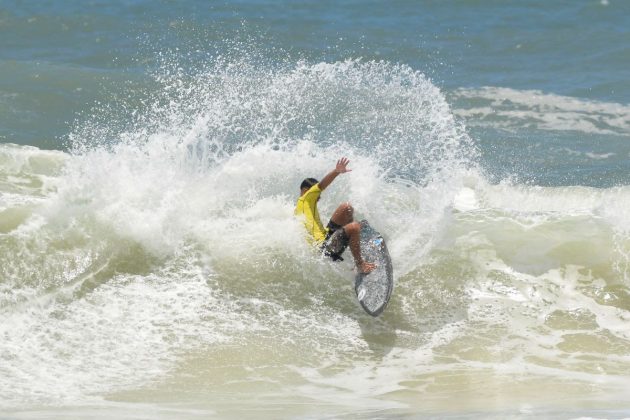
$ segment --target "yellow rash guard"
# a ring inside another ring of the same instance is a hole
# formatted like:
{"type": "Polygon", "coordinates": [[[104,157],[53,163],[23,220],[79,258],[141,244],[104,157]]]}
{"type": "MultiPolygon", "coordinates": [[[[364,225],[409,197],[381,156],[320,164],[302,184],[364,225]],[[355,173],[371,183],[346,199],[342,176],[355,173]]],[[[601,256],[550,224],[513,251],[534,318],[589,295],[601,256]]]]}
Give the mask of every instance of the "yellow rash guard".
{"type": "Polygon", "coordinates": [[[304,216],[304,225],[306,229],[313,238],[314,242],[319,243],[324,241],[326,236],[327,231],[322,225],[317,207],[317,202],[322,191],[318,183],[310,188],[307,192],[298,199],[294,214],[297,216],[304,216]]]}

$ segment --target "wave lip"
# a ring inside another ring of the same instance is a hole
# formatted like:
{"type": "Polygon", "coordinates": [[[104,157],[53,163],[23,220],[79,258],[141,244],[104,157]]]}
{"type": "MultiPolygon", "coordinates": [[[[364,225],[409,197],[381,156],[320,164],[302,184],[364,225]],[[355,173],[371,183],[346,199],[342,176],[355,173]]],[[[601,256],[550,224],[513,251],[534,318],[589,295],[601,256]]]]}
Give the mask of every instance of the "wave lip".
{"type": "Polygon", "coordinates": [[[346,338],[359,330],[350,312],[360,308],[350,287],[347,294],[338,293],[352,274],[352,264],[330,267],[309,247],[292,212],[302,178],[326,174],[339,156],[349,156],[354,170],[327,192],[320,209],[328,216],[341,201],[350,200],[362,215],[400,240],[393,249],[403,274],[423,258],[454,192],[463,167],[473,166],[474,143],[456,122],[442,93],[427,77],[405,65],[354,60],[332,63],[258,64],[217,60],[193,75],[164,69],[149,99],[132,111],[120,104],[128,113],[97,109],[70,133],[70,154],[50,153],[20,146],[0,148],[0,158],[5,157],[6,190],[15,189],[25,197],[37,197],[32,212],[0,238],[0,309],[7,322],[0,325],[0,356],[11,360],[8,365],[0,365],[0,388],[19,381],[13,393],[0,396],[0,405],[71,404],[161,378],[197,347],[221,348],[221,342],[257,343],[268,334],[272,344],[281,336],[300,358],[282,362],[322,364],[366,346],[346,338]],[[46,180],[36,189],[21,188],[20,178],[29,174],[46,180]],[[322,336],[330,343],[313,352],[322,336]],[[37,169],[36,161],[54,163],[37,169]],[[424,209],[415,205],[427,197],[424,209]],[[28,343],[22,341],[23,332],[30,336],[28,343]]]}

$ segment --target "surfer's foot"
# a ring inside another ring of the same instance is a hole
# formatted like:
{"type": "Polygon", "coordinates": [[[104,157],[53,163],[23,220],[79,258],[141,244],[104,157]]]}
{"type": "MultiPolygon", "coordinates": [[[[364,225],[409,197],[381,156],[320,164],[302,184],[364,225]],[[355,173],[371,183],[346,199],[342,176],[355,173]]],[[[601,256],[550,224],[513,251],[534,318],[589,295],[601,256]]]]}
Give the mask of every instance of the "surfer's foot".
{"type": "Polygon", "coordinates": [[[367,262],[364,261],[364,262],[357,264],[358,269],[360,273],[367,274],[374,270],[376,268],[376,264],[367,262]]]}

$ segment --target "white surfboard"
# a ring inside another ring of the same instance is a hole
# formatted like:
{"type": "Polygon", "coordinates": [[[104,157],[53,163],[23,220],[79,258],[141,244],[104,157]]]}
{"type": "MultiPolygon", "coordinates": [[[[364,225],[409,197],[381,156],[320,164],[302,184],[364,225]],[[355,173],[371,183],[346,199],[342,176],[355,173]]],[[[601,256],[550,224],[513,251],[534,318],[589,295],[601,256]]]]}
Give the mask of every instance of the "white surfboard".
{"type": "Polygon", "coordinates": [[[360,304],[367,313],[376,317],[385,309],[393,291],[393,269],[391,259],[382,235],[372,228],[366,220],[361,220],[361,248],[362,258],[366,261],[374,263],[378,266],[373,271],[367,274],[360,273],[355,276],[355,291],[360,304]]]}

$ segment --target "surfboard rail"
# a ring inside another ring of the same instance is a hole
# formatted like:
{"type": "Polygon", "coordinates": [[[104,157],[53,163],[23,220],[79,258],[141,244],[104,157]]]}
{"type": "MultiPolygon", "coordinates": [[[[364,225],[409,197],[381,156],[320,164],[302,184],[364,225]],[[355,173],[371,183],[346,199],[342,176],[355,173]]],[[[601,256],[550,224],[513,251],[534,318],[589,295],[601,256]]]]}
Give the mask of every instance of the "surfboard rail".
{"type": "Polygon", "coordinates": [[[370,226],[367,220],[361,220],[361,250],[364,260],[375,263],[377,266],[373,271],[367,274],[362,273],[358,273],[355,278],[355,291],[358,301],[366,312],[370,315],[375,317],[381,314],[386,307],[392,294],[394,285],[392,261],[384,239],[380,233],[370,226]]]}

